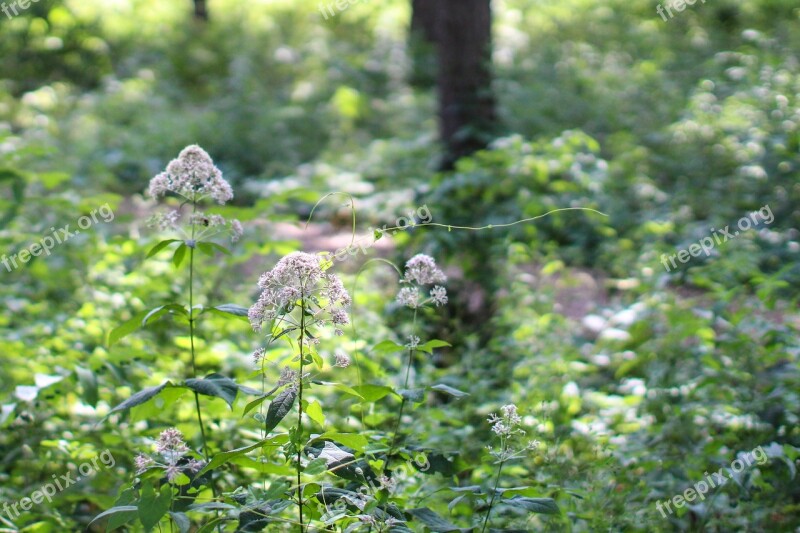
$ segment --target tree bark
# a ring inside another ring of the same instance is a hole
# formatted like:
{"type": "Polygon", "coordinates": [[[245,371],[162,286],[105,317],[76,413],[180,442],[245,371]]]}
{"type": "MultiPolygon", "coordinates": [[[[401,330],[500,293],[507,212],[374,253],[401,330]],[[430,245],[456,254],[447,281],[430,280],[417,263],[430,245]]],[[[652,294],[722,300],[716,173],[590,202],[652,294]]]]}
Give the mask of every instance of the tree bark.
{"type": "Polygon", "coordinates": [[[205,22],[209,20],[209,16],[207,6],[207,0],[194,0],[194,18],[201,21],[205,22]]]}
{"type": "Polygon", "coordinates": [[[436,50],[437,38],[436,32],[438,4],[439,0],[412,0],[412,15],[409,34],[409,50],[411,61],[411,67],[410,84],[418,88],[433,88],[436,82],[437,70],[436,50]]]}
{"type": "Polygon", "coordinates": [[[491,9],[490,0],[428,0],[436,2],[437,8],[435,36],[438,45],[438,80],[440,136],[446,151],[442,164],[442,169],[452,169],[456,160],[486,147],[493,133],[496,119],[495,102],[491,87],[491,9]]]}

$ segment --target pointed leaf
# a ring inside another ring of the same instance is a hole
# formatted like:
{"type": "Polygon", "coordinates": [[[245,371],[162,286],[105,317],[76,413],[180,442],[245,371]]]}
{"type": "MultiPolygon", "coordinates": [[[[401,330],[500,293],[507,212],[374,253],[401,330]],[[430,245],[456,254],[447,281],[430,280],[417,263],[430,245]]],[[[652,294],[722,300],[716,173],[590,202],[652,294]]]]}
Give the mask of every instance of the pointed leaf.
{"type": "Polygon", "coordinates": [[[446,394],[450,395],[456,398],[462,398],[469,395],[469,393],[464,392],[444,384],[438,384],[431,387],[431,390],[442,392],[446,394]]]}
{"type": "Polygon", "coordinates": [[[180,267],[185,258],[188,248],[186,244],[182,243],[176,250],[173,256],[172,261],[176,268],[180,267]]]}
{"type": "Polygon", "coordinates": [[[112,409],[109,414],[116,412],[123,411],[142,404],[155,397],[168,386],[172,384],[168,381],[161,385],[142,390],[138,392],[112,409]]]}
{"type": "Polygon", "coordinates": [[[138,507],[128,505],[126,506],[120,506],[114,507],[98,515],[89,523],[88,527],[107,517],[111,517],[115,515],[119,515],[120,519],[124,518],[123,522],[117,522],[117,528],[118,527],[136,518],[138,511],[138,507]]]}
{"type": "Polygon", "coordinates": [[[389,340],[384,340],[372,348],[372,352],[391,353],[389,352],[403,351],[407,348],[394,342],[389,340]]]}
{"type": "Polygon", "coordinates": [[[416,347],[416,350],[422,351],[427,353],[432,354],[434,348],[445,347],[450,347],[452,344],[440,340],[434,339],[416,347]]]}
{"type": "Polygon", "coordinates": [[[152,257],[174,242],[182,242],[177,239],[170,239],[168,240],[164,240],[155,245],[146,255],[146,260],[152,257]]]}
{"type": "Polygon", "coordinates": [[[556,502],[551,498],[534,498],[518,496],[514,496],[513,498],[501,500],[501,503],[515,507],[524,509],[534,513],[547,514],[559,514],[560,512],[556,502]]]}
{"type": "Polygon", "coordinates": [[[297,391],[293,388],[287,388],[276,397],[271,403],[266,416],[265,425],[265,432],[268,433],[274,429],[286,415],[290,412],[297,397],[297,391]]]}
{"type": "Polygon", "coordinates": [[[449,522],[433,511],[428,508],[418,508],[409,510],[408,512],[417,519],[434,532],[438,533],[443,532],[459,531],[462,529],[449,522]]]}
{"type": "Polygon", "coordinates": [[[216,373],[210,375],[203,379],[187,379],[185,383],[186,387],[198,393],[208,396],[222,398],[231,408],[235,400],[240,387],[232,380],[225,376],[216,373]]]}
{"type": "Polygon", "coordinates": [[[245,455],[250,452],[265,446],[282,444],[286,439],[285,435],[261,440],[251,445],[236,449],[216,454],[211,460],[196,476],[199,476],[220,466],[230,461],[235,458],[245,455]]]}

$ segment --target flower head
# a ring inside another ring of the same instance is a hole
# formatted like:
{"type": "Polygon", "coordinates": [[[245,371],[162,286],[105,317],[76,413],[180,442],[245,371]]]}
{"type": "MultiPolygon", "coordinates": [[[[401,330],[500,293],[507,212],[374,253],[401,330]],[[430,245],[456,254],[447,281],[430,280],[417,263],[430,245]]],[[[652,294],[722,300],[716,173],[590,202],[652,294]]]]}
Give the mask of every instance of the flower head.
{"type": "Polygon", "coordinates": [[[430,297],[426,300],[419,289],[425,285],[444,283],[447,279],[444,273],[437,266],[434,259],[424,254],[418,254],[410,259],[406,264],[405,273],[401,283],[409,285],[400,289],[397,296],[397,302],[401,305],[415,309],[429,302],[433,302],[437,307],[448,303],[447,290],[442,285],[436,285],[429,291],[430,297]]]}
{"type": "Polygon", "coordinates": [[[447,292],[445,288],[440,286],[435,286],[430,292],[431,299],[437,307],[442,305],[446,305],[448,301],[447,292]]]}
{"type": "Polygon", "coordinates": [[[418,254],[409,260],[406,264],[405,280],[409,282],[414,282],[421,285],[427,285],[445,282],[447,278],[443,272],[438,268],[433,258],[424,254],[418,254]]]}
{"type": "Polygon", "coordinates": [[[334,366],[342,368],[346,368],[350,365],[351,361],[350,357],[345,353],[341,351],[337,351],[335,354],[335,364],[334,366]]]}
{"type": "Polygon", "coordinates": [[[402,287],[398,293],[397,298],[398,303],[404,306],[412,308],[417,308],[419,305],[419,290],[415,287],[402,287]]]}
{"type": "Polygon", "coordinates": [[[140,475],[142,473],[155,463],[152,458],[143,454],[139,454],[134,460],[134,464],[136,468],[136,472],[140,475]]]}
{"type": "Polygon", "coordinates": [[[516,405],[512,404],[508,404],[500,408],[503,416],[499,417],[495,414],[491,414],[488,420],[492,424],[492,431],[497,435],[503,437],[509,437],[515,434],[523,434],[526,432],[520,427],[522,420],[518,413],[516,405]]]}
{"type": "Polygon", "coordinates": [[[192,145],[183,149],[177,158],[170,162],[165,172],[154,177],[150,183],[149,192],[152,197],[160,197],[170,192],[180,195],[194,203],[208,197],[222,205],[233,198],[233,191],[228,182],[223,178],[220,170],[215,166],[210,156],[200,146],[192,145]]]}
{"type": "Polygon", "coordinates": [[[185,443],[182,433],[177,428],[170,428],[163,431],[160,435],[156,445],[156,450],[160,453],[167,451],[178,451],[185,452],[189,450],[185,443]]]}
{"type": "Polygon", "coordinates": [[[251,325],[255,331],[259,331],[263,322],[273,320],[279,316],[287,314],[301,300],[313,317],[313,322],[318,325],[330,321],[335,327],[338,335],[341,326],[349,322],[346,309],[351,303],[351,298],[338,277],[324,272],[321,266],[319,257],[301,252],[293,252],[280,260],[272,270],[263,274],[257,284],[263,290],[256,302],[249,310],[248,315],[251,325]],[[320,301],[320,297],[326,301],[320,301]]]}
{"type": "Polygon", "coordinates": [[[172,483],[184,472],[194,474],[201,470],[206,464],[186,455],[191,451],[186,445],[182,434],[177,428],[170,428],[163,431],[156,442],[156,449],[157,455],[152,456],[140,454],[134,459],[137,474],[141,474],[149,468],[158,468],[164,471],[168,482],[172,483]]]}

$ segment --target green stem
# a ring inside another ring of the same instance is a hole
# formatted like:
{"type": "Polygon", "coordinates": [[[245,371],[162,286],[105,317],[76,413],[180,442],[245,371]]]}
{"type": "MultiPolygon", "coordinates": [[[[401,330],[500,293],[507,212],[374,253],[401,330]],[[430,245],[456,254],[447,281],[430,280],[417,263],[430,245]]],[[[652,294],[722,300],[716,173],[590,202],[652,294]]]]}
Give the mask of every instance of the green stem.
{"type": "MultiPolygon", "coordinates": [[[[393,452],[398,438],[399,428],[406,403],[406,398],[402,397],[401,404],[398,416],[394,428],[392,441],[387,458],[385,469],[388,469],[391,458],[393,452]]],[[[406,367],[406,373],[404,383],[404,390],[408,389],[409,380],[411,367],[413,362],[413,355],[415,350],[409,345],[408,359],[406,367]]],[[[416,329],[416,319],[417,311],[415,308],[412,325],[412,338],[416,329]]]]}
{"type": "Polygon", "coordinates": [[[484,533],[488,524],[493,505],[495,500],[500,477],[504,463],[504,461],[500,462],[497,474],[495,481],[491,499],[489,505],[481,533],[484,533]]]}
{"type": "Polygon", "coordinates": [[[303,507],[301,477],[302,467],[301,463],[302,453],[302,444],[303,384],[304,352],[305,316],[305,306],[304,295],[301,293],[301,312],[300,335],[300,363],[298,393],[298,408],[297,441],[297,491],[300,533],[304,532],[303,507]]]}
{"type": "MultiPolygon", "coordinates": [[[[194,284],[194,233],[195,229],[193,224],[192,229],[192,246],[189,247],[189,308],[190,347],[192,371],[192,377],[197,379],[196,352],[194,340],[195,334],[194,301],[194,292],[193,288],[194,284]]],[[[196,411],[202,438],[204,456],[207,462],[209,461],[209,453],[204,425],[202,417],[199,396],[199,392],[194,392],[196,411]]],[[[196,204],[193,204],[193,212],[196,211],[196,204]]]]}

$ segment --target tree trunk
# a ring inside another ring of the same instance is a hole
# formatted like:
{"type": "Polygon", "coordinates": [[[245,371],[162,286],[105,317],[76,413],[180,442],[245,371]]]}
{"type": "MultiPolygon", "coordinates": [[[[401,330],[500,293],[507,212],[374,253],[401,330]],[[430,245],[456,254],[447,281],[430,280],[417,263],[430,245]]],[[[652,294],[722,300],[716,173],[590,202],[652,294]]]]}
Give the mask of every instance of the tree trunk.
{"type": "Polygon", "coordinates": [[[436,82],[437,69],[436,52],[437,37],[436,33],[438,4],[439,0],[412,0],[412,15],[409,34],[409,50],[411,61],[411,70],[410,81],[411,85],[421,89],[433,88],[436,82]]]}
{"type": "Polygon", "coordinates": [[[446,151],[442,164],[442,169],[451,169],[456,160],[486,147],[492,135],[496,118],[495,103],[491,88],[491,11],[490,0],[428,0],[436,2],[437,8],[435,36],[438,43],[438,81],[440,136],[446,151]]]}
{"type": "Polygon", "coordinates": [[[204,22],[209,20],[209,16],[207,8],[207,4],[206,0],[194,0],[194,18],[204,22]]]}

